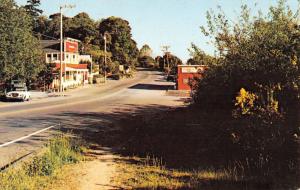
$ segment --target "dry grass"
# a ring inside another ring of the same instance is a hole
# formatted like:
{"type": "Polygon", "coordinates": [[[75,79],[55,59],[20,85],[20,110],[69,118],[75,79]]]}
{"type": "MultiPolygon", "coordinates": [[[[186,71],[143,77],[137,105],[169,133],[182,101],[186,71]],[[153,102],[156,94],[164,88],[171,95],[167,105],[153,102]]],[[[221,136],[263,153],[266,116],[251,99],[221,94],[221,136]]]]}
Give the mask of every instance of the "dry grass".
{"type": "Polygon", "coordinates": [[[128,162],[122,162],[117,164],[118,175],[114,179],[115,186],[118,186],[124,189],[198,189],[207,183],[210,182],[227,180],[232,181],[236,181],[232,177],[232,173],[225,170],[221,171],[205,170],[199,170],[189,171],[169,169],[162,165],[160,160],[155,158],[149,158],[141,159],[135,157],[128,159],[128,162]]]}

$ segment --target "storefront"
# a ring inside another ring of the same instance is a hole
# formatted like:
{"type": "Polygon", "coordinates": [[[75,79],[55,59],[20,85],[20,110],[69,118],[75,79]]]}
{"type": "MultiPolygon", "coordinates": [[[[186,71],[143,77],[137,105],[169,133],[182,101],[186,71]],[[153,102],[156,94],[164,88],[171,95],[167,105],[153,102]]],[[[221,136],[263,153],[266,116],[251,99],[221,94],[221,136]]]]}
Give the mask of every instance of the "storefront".
{"type": "Polygon", "coordinates": [[[42,40],[41,42],[43,49],[45,53],[45,59],[47,64],[53,64],[54,66],[53,71],[54,79],[52,84],[50,85],[53,90],[58,90],[60,83],[60,72],[62,72],[62,85],[64,89],[72,88],[83,85],[87,84],[88,82],[89,71],[87,62],[92,63],[91,56],[87,55],[80,55],[78,49],[78,45],[79,41],[75,39],[68,38],[64,39],[63,51],[62,68],[61,70],[60,51],[60,40],[42,40]],[[83,62],[86,64],[81,64],[83,62]],[[80,59],[84,58],[84,60],[80,59]]]}

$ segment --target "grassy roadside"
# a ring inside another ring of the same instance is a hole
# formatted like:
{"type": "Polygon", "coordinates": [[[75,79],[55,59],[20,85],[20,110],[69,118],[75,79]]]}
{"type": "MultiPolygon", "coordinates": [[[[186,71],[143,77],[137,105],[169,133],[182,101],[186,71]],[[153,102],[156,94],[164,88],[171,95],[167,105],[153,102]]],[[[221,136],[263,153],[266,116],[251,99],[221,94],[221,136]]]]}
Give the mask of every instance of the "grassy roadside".
{"type": "Polygon", "coordinates": [[[147,157],[143,159],[137,157],[133,157],[127,162],[121,162],[117,164],[117,169],[118,173],[113,180],[116,186],[120,187],[122,189],[196,189],[207,189],[207,187],[215,189],[216,188],[225,188],[226,184],[218,182],[220,181],[231,181],[227,184],[232,186],[232,182],[237,182],[238,180],[236,174],[232,173],[232,171],[226,170],[222,170],[216,171],[212,169],[196,170],[183,170],[169,169],[165,167],[160,159],[153,158],[147,157]]]}
{"type": "MultiPolygon", "coordinates": [[[[285,170],[279,167],[258,168],[252,168],[248,165],[240,161],[240,156],[244,154],[232,142],[226,128],[222,126],[218,120],[214,119],[214,113],[201,113],[190,108],[179,108],[181,109],[170,110],[153,114],[145,115],[145,110],[143,110],[134,117],[129,117],[120,121],[118,125],[119,133],[113,141],[118,142],[120,148],[117,152],[124,158],[128,158],[118,163],[118,171],[119,175],[114,179],[116,185],[125,189],[235,189],[292,189],[298,186],[298,180],[297,165],[293,165],[291,170],[285,170]],[[151,154],[152,160],[147,156],[151,154]]],[[[293,147],[288,147],[287,151],[293,151],[293,147]]],[[[283,153],[283,162],[287,156],[283,153]]],[[[114,147],[118,145],[113,142],[114,147]]],[[[104,136],[111,136],[109,133],[104,136]]]]}
{"type": "Polygon", "coordinates": [[[61,135],[56,136],[47,143],[41,152],[41,153],[33,157],[30,161],[26,162],[20,166],[16,167],[9,168],[9,169],[0,173],[0,189],[7,190],[23,190],[50,189],[54,182],[58,180],[63,177],[62,169],[64,166],[77,163],[83,159],[82,153],[84,148],[77,141],[70,137],[66,135],[61,135]]]}

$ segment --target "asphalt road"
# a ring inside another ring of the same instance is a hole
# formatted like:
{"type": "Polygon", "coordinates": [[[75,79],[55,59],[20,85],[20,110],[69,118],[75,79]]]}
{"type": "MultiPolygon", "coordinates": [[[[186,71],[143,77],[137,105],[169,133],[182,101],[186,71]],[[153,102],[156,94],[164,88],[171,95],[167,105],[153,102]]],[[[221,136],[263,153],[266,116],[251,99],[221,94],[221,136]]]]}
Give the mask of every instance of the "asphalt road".
{"type": "Polygon", "coordinates": [[[60,97],[54,97],[26,102],[15,102],[4,103],[0,104],[0,168],[10,162],[35,151],[44,143],[53,131],[49,130],[1,148],[1,145],[26,136],[51,126],[58,126],[54,128],[61,126],[65,126],[80,127],[84,129],[86,125],[91,123],[110,122],[117,117],[121,117],[124,112],[131,113],[149,107],[164,107],[183,105],[179,98],[165,95],[165,90],[171,87],[172,83],[164,81],[162,75],[158,72],[142,70],[136,73],[134,79],[126,79],[119,81],[108,81],[105,85],[93,86],[87,86],[66,92],[60,97]]]}

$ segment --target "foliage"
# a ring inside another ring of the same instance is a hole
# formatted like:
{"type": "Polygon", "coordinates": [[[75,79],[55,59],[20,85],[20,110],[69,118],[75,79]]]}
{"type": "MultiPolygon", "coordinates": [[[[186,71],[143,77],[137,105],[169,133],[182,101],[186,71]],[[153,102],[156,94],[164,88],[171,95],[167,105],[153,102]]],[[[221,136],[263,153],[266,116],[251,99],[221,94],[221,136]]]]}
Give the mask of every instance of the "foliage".
{"type": "Polygon", "coordinates": [[[235,106],[239,106],[238,107],[240,110],[242,115],[249,114],[251,114],[251,112],[254,107],[254,103],[257,98],[257,96],[255,94],[248,92],[243,88],[242,88],[239,93],[240,94],[236,97],[236,101],[235,106]]]}
{"type": "Polygon", "coordinates": [[[295,137],[299,136],[298,119],[300,74],[299,65],[300,31],[296,21],[296,15],[286,4],[285,0],[279,0],[277,6],[270,7],[268,15],[264,17],[260,12],[257,16],[251,17],[251,12],[245,4],[241,8],[241,13],[237,23],[230,23],[221,9],[217,14],[208,11],[207,18],[208,28],[202,28],[203,33],[212,39],[218,52],[218,57],[205,73],[203,79],[199,80],[194,89],[193,100],[198,109],[207,112],[215,112],[223,115],[226,119],[220,117],[220,126],[224,127],[236,149],[240,154],[236,156],[236,160],[249,164],[248,170],[252,170],[261,171],[263,175],[270,175],[270,168],[282,170],[292,169],[291,165],[295,165],[297,161],[294,156],[295,150],[285,151],[294,147],[295,137]]]}
{"type": "Polygon", "coordinates": [[[43,86],[46,88],[43,90],[49,89],[49,85],[53,82],[54,77],[53,72],[53,67],[54,69],[53,65],[49,64],[47,64],[44,68],[38,75],[36,82],[37,82],[39,87],[43,86]]]}
{"type": "Polygon", "coordinates": [[[39,47],[37,39],[32,36],[31,18],[27,14],[23,8],[17,7],[13,0],[1,0],[0,7],[0,73],[1,79],[4,81],[8,81],[12,79],[22,79],[28,82],[35,80],[39,72],[44,68],[45,64],[42,60],[42,53],[39,47]]]}
{"type": "Polygon", "coordinates": [[[139,57],[145,57],[143,56],[151,57],[152,56],[152,52],[153,52],[149,45],[145,44],[146,45],[143,45],[139,52],[139,57]]]}
{"type": "Polygon", "coordinates": [[[112,53],[112,60],[113,62],[117,61],[118,62],[122,65],[129,66],[135,66],[137,62],[138,50],[136,42],[132,39],[131,28],[128,21],[122,19],[117,17],[108,17],[110,18],[103,19],[100,23],[98,27],[98,30],[101,36],[106,36],[107,38],[107,50],[112,53]]]}
{"type": "Polygon", "coordinates": [[[96,39],[98,34],[96,28],[96,23],[91,19],[87,13],[82,12],[71,18],[68,18],[65,23],[65,27],[66,27],[65,31],[65,35],[69,37],[77,39],[81,41],[85,44],[89,44],[94,40],[96,39]]]}
{"type": "MultiPolygon", "coordinates": [[[[102,20],[98,23],[91,19],[87,13],[82,12],[71,18],[63,16],[63,20],[64,24],[63,29],[65,36],[78,39],[82,42],[80,45],[80,52],[83,53],[92,55],[94,60],[104,69],[104,34],[107,38],[107,64],[113,67],[107,68],[109,70],[115,70],[112,68],[118,65],[113,66],[114,62],[115,63],[127,66],[133,66],[137,65],[138,49],[136,43],[132,38],[131,29],[128,21],[115,17],[110,17],[102,20]]],[[[42,16],[37,19],[37,23],[34,30],[41,39],[55,38],[59,38],[60,34],[60,14],[58,13],[50,16],[50,20],[42,16]]]]}
{"type": "Polygon", "coordinates": [[[216,58],[212,57],[213,56],[208,55],[198,47],[194,44],[192,42],[191,48],[189,50],[191,58],[189,60],[188,58],[187,64],[190,65],[208,65],[208,66],[216,64],[217,62],[216,58]]]}
{"type": "MultiPolygon", "coordinates": [[[[238,115],[243,117],[246,116],[248,120],[229,120],[227,116],[218,111],[211,112],[194,106],[165,111],[163,107],[157,108],[161,110],[153,114],[153,107],[151,114],[145,114],[145,110],[140,110],[135,117],[121,120],[118,126],[120,125],[120,136],[117,137],[121,154],[126,156],[130,155],[140,158],[144,158],[148,155],[157,158],[166,167],[160,172],[171,171],[176,172],[178,168],[181,171],[199,171],[200,178],[195,178],[195,183],[202,184],[210,179],[213,179],[207,187],[216,187],[213,185],[220,185],[215,188],[210,189],[229,189],[257,189],[258,186],[264,189],[289,189],[299,185],[299,177],[297,174],[298,168],[295,161],[298,157],[296,151],[298,148],[297,144],[285,140],[286,136],[282,133],[281,120],[276,113],[272,114],[268,111],[261,110],[261,115],[256,114],[238,115]],[[200,176],[205,176],[208,171],[213,171],[209,176],[202,181],[200,176]],[[261,122],[261,118],[265,121],[273,121],[272,125],[261,122]],[[222,174],[226,176],[226,180],[222,180],[222,174]],[[278,138],[281,134],[282,138],[278,138]],[[276,116],[278,120],[274,119],[276,116]]],[[[148,183],[154,186],[156,182],[163,184],[163,178],[159,178],[155,177],[156,172],[142,172],[147,170],[147,166],[137,168],[137,171],[127,171],[136,165],[137,161],[128,161],[122,172],[123,176],[117,177],[118,179],[122,180],[127,184],[135,184],[148,183]],[[135,176],[134,181],[131,181],[131,176],[135,176]],[[147,178],[153,175],[153,178],[147,178]]],[[[167,179],[174,180],[170,172],[167,179]]],[[[190,182],[186,175],[186,183],[190,182]]],[[[168,189],[172,187],[162,186],[168,189]]],[[[157,161],[152,165],[156,166],[157,161]]],[[[117,143],[113,139],[112,142],[117,143]]]]}
{"type": "Polygon", "coordinates": [[[159,56],[155,58],[155,59],[157,63],[158,61],[160,70],[168,72],[172,72],[170,73],[175,74],[177,73],[177,65],[182,65],[182,60],[176,56],[170,53],[168,53],[163,56],[164,57],[159,56]]]}
{"type": "Polygon", "coordinates": [[[29,14],[31,16],[34,18],[36,18],[44,12],[42,10],[37,7],[39,7],[41,3],[40,0],[27,0],[27,4],[24,7],[25,9],[29,14]]]}
{"type": "MultiPolygon", "coordinates": [[[[221,86],[226,86],[227,90],[221,88],[216,91],[222,93],[218,95],[230,95],[226,98],[224,97],[223,102],[231,103],[237,91],[244,87],[259,95],[267,107],[275,99],[280,100],[280,107],[286,111],[288,110],[287,104],[293,97],[297,97],[297,93],[292,95],[286,92],[297,91],[299,84],[299,71],[298,67],[299,61],[294,57],[299,57],[299,38],[294,37],[300,35],[299,27],[297,28],[290,10],[285,8],[284,1],[280,1],[277,7],[271,7],[270,12],[268,17],[261,16],[252,20],[249,17],[249,11],[246,6],[242,6],[241,20],[232,27],[221,13],[217,16],[208,14],[209,32],[205,34],[215,36],[215,42],[220,54],[219,65],[212,67],[206,75],[207,80],[199,83],[199,88],[211,85],[211,87],[217,89],[221,86]],[[214,24],[213,19],[217,22],[214,24]]],[[[200,90],[198,90],[199,96],[201,96],[200,90]]]]}
{"type": "Polygon", "coordinates": [[[143,56],[138,58],[138,63],[139,61],[140,66],[145,67],[147,68],[155,66],[154,65],[155,61],[152,57],[148,56],[143,56]]]}
{"type": "Polygon", "coordinates": [[[139,52],[138,61],[139,65],[143,67],[154,67],[155,60],[152,57],[152,50],[149,45],[145,44],[146,45],[143,45],[139,52]]]}
{"type": "Polygon", "coordinates": [[[43,153],[34,157],[31,161],[24,164],[20,167],[12,168],[0,173],[0,189],[10,190],[21,189],[33,190],[38,189],[47,189],[47,185],[52,183],[59,175],[59,169],[64,165],[69,164],[76,163],[82,159],[82,148],[78,142],[76,142],[69,137],[63,135],[59,135],[50,141],[44,149],[43,153]]]}

